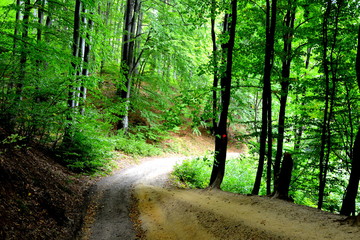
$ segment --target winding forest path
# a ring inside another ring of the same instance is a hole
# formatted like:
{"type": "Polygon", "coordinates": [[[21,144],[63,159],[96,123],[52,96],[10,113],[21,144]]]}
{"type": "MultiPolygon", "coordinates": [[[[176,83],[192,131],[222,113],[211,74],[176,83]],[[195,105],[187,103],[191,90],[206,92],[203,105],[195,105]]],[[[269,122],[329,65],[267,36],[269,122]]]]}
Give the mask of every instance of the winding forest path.
{"type": "Polygon", "coordinates": [[[93,203],[86,219],[85,228],[85,233],[82,239],[98,240],[129,239],[136,239],[136,233],[133,227],[133,223],[129,216],[133,190],[137,186],[143,184],[148,184],[154,186],[162,186],[166,181],[169,173],[173,168],[173,166],[185,158],[177,157],[168,157],[170,158],[143,159],[141,164],[133,166],[115,173],[111,176],[104,178],[97,183],[93,195],[93,203]]]}
{"type": "Polygon", "coordinates": [[[189,240],[196,239],[202,240],[223,239],[359,239],[360,233],[360,228],[341,222],[344,217],[319,211],[315,209],[297,205],[280,200],[256,196],[248,196],[224,192],[217,190],[184,190],[165,186],[168,176],[174,165],[183,159],[178,157],[145,160],[141,164],[121,171],[101,180],[97,185],[95,197],[98,207],[90,211],[93,221],[89,221],[83,239],[97,240],[116,239],[132,240],[141,238],[136,234],[129,216],[131,203],[131,194],[135,196],[138,201],[139,221],[143,230],[142,239],[156,240],[169,239],[189,240]]]}

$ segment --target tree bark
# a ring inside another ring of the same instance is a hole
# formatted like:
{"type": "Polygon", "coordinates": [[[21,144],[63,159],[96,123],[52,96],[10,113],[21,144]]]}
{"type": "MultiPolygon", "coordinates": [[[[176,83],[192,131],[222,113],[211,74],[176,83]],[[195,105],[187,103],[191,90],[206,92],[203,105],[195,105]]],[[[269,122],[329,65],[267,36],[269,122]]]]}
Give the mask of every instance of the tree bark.
{"type": "Polygon", "coordinates": [[[124,18],[124,30],[122,50],[121,67],[121,72],[124,77],[124,85],[118,88],[117,93],[124,102],[125,106],[124,113],[119,117],[121,118],[118,124],[118,128],[127,131],[128,127],[128,115],[130,100],[130,96],[133,74],[136,70],[135,57],[134,51],[136,38],[137,38],[136,33],[139,24],[141,25],[140,18],[137,16],[140,14],[141,6],[141,0],[127,0],[124,18]]]}
{"type": "MultiPolygon", "coordinates": [[[[352,158],[350,178],[342,205],[340,213],[344,215],[350,216],[351,214],[355,214],[355,207],[356,199],[358,192],[360,176],[360,126],[358,130],[353,147],[353,151],[352,158]]],[[[356,64],[355,68],[359,91],[360,91],[360,27],[359,25],[358,40],[357,53],[356,60],[356,64]]]]}
{"type": "Polygon", "coordinates": [[[17,97],[21,102],[22,98],[23,87],[26,75],[26,66],[28,55],[28,43],[29,25],[31,10],[32,6],[31,5],[31,0],[27,0],[23,3],[25,4],[24,9],[22,29],[22,34],[21,39],[22,37],[22,46],[20,56],[20,66],[18,78],[17,82],[16,91],[17,97]]]}
{"type": "Polygon", "coordinates": [[[275,192],[274,198],[277,198],[287,200],[292,200],[290,199],[288,194],[291,180],[293,164],[293,160],[291,154],[289,153],[285,153],[284,156],[282,163],[281,170],[279,176],[278,182],[278,186],[275,192]]]}
{"type": "Polygon", "coordinates": [[[72,53],[74,60],[70,63],[72,64],[73,72],[70,76],[70,82],[69,87],[67,104],[68,104],[67,122],[68,122],[64,132],[63,142],[65,147],[71,145],[72,141],[71,134],[72,127],[73,113],[76,103],[75,89],[74,85],[76,80],[77,70],[78,72],[79,66],[78,60],[80,53],[80,43],[81,39],[80,34],[81,18],[81,14],[82,4],[81,0],[76,0],[75,4],[74,15],[74,23],[73,36],[72,53]]]}
{"type": "Polygon", "coordinates": [[[288,91],[290,83],[289,79],[290,77],[290,73],[292,57],[292,40],[294,35],[293,30],[294,30],[295,12],[295,8],[297,8],[293,6],[293,0],[288,0],[288,9],[284,19],[284,25],[286,28],[283,38],[284,47],[283,48],[284,58],[282,61],[282,71],[281,88],[280,107],[278,120],[278,124],[277,147],[276,154],[274,166],[274,189],[275,193],[278,185],[278,179],[280,171],[281,158],[283,150],[283,146],[285,129],[286,103],[287,104],[288,91]]]}
{"type": "MultiPolygon", "coordinates": [[[[274,52],[274,45],[276,25],[276,12],[277,2],[276,0],[272,0],[271,5],[269,0],[266,1],[267,6],[266,11],[266,38],[264,75],[263,82],[263,92],[262,96],[263,100],[262,107],[262,123],[260,139],[259,161],[254,186],[251,194],[257,195],[259,193],[262,175],[264,166],[266,151],[266,141],[268,144],[268,168],[267,173],[269,174],[271,171],[271,159],[272,137],[271,130],[269,134],[269,130],[271,129],[271,72],[273,64],[274,52]]],[[[271,178],[271,174],[267,176],[267,192],[269,192],[271,178]]]]}
{"type": "MultiPolygon", "coordinates": [[[[81,107],[80,112],[83,116],[85,113],[85,103],[87,95],[86,80],[89,75],[89,71],[90,65],[89,67],[90,62],[91,44],[91,36],[88,31],[86,35],[86,39],[84,44],[83,62],[82,73],[82,79],[80,89],[80,96],[82,103],[81,107]]],[[[84,18],[83,22],[85,26],[86,24],[87,29],[90,30],[93,28],[93,22],[91,19],[85,20],[84,18]]]]}
{"type": "Polygon", "coordinates": [[[212,100],[212,123],[213,127],[212,129],[212,133],[215,134],[217,126],[218,104],[218,95],[217,97],[218,87],[219,78],[218,75],[218,56],[217,52],[218,50],[216,42],[215,23],[216,17],[215,13],[216,7],[216,1],[212,0],[211,13],[211,36],[212,40],[213,60],[213,68],[214,66],[213,75],[213,79],[212,100]]]}
{"type": "Polygon", "coordinates": [[[227,145],[228,140],[227,129],[228,109],[229,109],[231,90],[232,70],[233,56],[233,52],[235,40],[237,15],[237,0],[231,0],[231,15],[225,17],[225,30],[226,28],[226,23],[230,18],[229,25],[229,40],[227,44],[223,45],[223,51],[226,52],[226,67],[225,74],[221,78],[220,82],[221,88],[221,110],[220,117],[219,121],[217,125],[215,137],[215,157],[209,186],[212,188],[220,188],[225,172],[225,168],[227,145]]]}
{"type": "MultiPolygon", "coordinates": [[[[81,13],[82,5],[81,0],[76,0],[75,6],[74,17],[73,41],[72,50],[72,54],[74,58],[74,61],[72,61],[72,66],[74,71],[74,75],[76,75],[77,70],[78,72],[79,65],[77,61],[78,56],[79,58],[80,52],[80,42],[81,38],[80,35],[81,17],[81,13]]],[[[74,81],[72,78],[70,86],[69,84],[68,103],[68,107],[71,109],[75,107],[75,96],[74,81]]]]}
{"type": "Polygon", "coordinates": [[[333,56],[336,44],[338,31],[339,16],[342,5],[341,1],[338,2],[336,10],[336,15],[332,18],[330,13],[332,9],[333,3],[332,1],[328,1],[326,10],[324,15],[323,28],[323,64],[325,79],[325,97],[324,116],[322,125],[321,142],[321,146],[319,156],[319,184],[318,205],[318,209],[322,209],[327,178],[327,175],[330,157],[331,147],[331,128],[330,124],[333,116],[333,110],[335,102],[336,89],[337,75],[337,67],[333,56]],[[334,30],[332,43],[330,46],[330,56],[328,56],[329,38],[328,34],[329,26],[329,19],[336,21],[330,25],[334,25],[334,30]]]}

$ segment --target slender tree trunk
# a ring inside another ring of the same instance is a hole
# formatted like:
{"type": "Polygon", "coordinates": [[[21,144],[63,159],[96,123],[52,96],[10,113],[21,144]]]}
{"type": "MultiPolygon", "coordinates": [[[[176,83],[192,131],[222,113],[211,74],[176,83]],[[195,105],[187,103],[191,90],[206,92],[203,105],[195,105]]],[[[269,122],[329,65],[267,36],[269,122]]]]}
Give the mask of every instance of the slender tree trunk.
{"type": "Polygon", "coordinates": [[[337,75],[336,63],[333,56],[337,40],[339,17],[341,11],[342,3],[340,0],[337,5],[335,17],[331,17],[330,13],[332,8],[332,1],[328,1],[326,10],[324,15],[323,30],[323,63],[325,79],[325,99],[324,116],[322,126],[321,143],[319,163],[320,168],[319,177],[319,186],[318,205],[318,209],[322,209],[324,197],[324,193],[327,179],[327,175],[330,157],[331,147],[331,126],[330,124],[333,117],[333,110],[335,102],[337,75]],[[334,30],[332,42],[330,51],[330,55],[328,58],[329,38],[328,33],[329,29],[328,27],[330,18],[335,21],[332,25],[334,26],[334,30]]]}
{"type": "Polygon", "coordinates": [[[124,86],[119,87],[117,93],[125,103],[125,107],[124,114],[121,115],[121,119],[118,124],[118,128],[127,131],[128,127],[128,115],[130,100],[130,95],[131,87],[132,83],[133,73],[136,72],[135,67],[135,50],[136,32],[139,23],[141,26],[141,22],[137,22],[141,19],[137,16],[139,16],[141,8],[141,0],[127,0],[126,8],[125,12],[124,21],[124,30],[122,52],[121,71],[124,77],[124,86]]]}
{"type": "Polygon", "coordinates": [[[37,29],[37,42],[41,42],[42,40],[42,28],[44,24],[44,12],[45,4],[45,0],[39,0],[38,7],[38,23],[39,25],[37,29]]]}
{"type": "MultiPolygon", "coordinates": [[[[344,215],[350,216],[351,214],[355,214],[355,207],[356,199],[358,192],[360,176],[360,128],[359,126],[353,147],[353,152],[352,157],[350,178],[342,205],[340,213],[344,215]]],[[[356,67],[355,65],[358,87],[360,92],[360,25],[359,27],[358,38],[358,42],[356,62],[356,67]]]]}
{"type": "MultiPolygon", "coordinates": [[[[266,39],[265,56],[265,60],[263,84],[263,92],[262,99],[263,97],[262,112],[262,124],[260,137],[260,141],[259,162],[257,170],[256,177],[252,193],[256,195],[259,193],[262,175],[264,166],[266,151],[266,142],[268,142],[268,155],[267,153],[269,167],[267,173],[271,172],[271,162],[272,134],[268,132],[271,128],[271,72],[273,64],[274,52],[274,46],[276,23],[276,12],[277,2],[276,0],[272,0],[270,5],[270,0],[265,1],[267,5],[266,12],[266,39]]],[[[271,174],[267,176],[267,192],[269,192],[271,178],[271,174]]]]}
{"type": "MultiPolygon", "coordinates": [[[[90,62],[91,44],[91,37],[89,33],[87,33],[84,48],[83,58],[82,77],[80,91],[80,96],[82,103],[81,107],[80,112],[83,116],[85,113],[85,103],[87,95],[86,81],[88,76],[89,76],[89,71],[90,65],[89,67],[90,62]]],[[[83,21],[84,25],[86,25],[89,31],[93,28],[93,21],[90,19],[86,20],[83,21]]]]}
{"type": "Polygon", "coordinates": [[[212,173],[209,186],[212,188],[220,188],[225,172],[225,168],[227,145],[228,138],[227,133],[227,126],[228,112],[230,101],[231,86],[232,74],[233,52],[234,45],[235,39],[235,35],[237,16],[237,0],[231,0],[231,16],[226,16],[224,22],[226,23],[231,17],[231,21],[229,23],[229,40],[227,44],[223,45],[223,51],[226,52],[226,68],[225,73],[221,79],[220,82],[222,90],[221,91],[221,110],[219,122],[217,125],[215,137],[215,156],[212,173]]]}
{"type": "Polygon", "coordinates": [[[29,0],[25,0],[24,5],[25,3],[22,28],[22,46],[20,56],[20,66],[17,84],[16,91],[17,96],[19,100],[22,100],[22,95],[23,87],[26,75],[26,66],[28,55],[28,43],[29,26],[29,22],[31,11],[32,6],[31,5],[31,1],[29,0]]]}
{"type": "Polygon", "coordinates": [[[68,123],[65,129],[63,142],[65,146],[71,144],[71,132],[73,116],[73,112],[76,105],[76,94],[74,85],[77,80],[76,79],[77,72],[79,68],[79,64],[78,60],[80,53],[80,43],[81,39],[80,35],[81,19],[81,14],[82,4],[81,0],[76,0],[75,4],[74,17],[73,41],[72,48],[72,54],[75,60],[70,64],[72,64],[73,72],[70,76],[70,80],[68,96],[68,101],[67,101],[69,112],[68,110],[67,119],[68,123]]]}
{"type": "MultiPolygon", "coordinates": [[[[16,6],[18,9],[16,12],[15,24],[14,33],[14,38],[13,49],[16,50],[17,46],[17,42],[19,35],[18,37],[19,33],[19,27],[21,20],[21,9],[20,11],[21,4],[21,0],[16,0],[16,6]]],[[[15,54],[15,51],[14,52],[15,54]]]]}
{"type": "Polygon", "coordinates": [[[275,160],[274,167],[274,190],[275,192],[278,185],[278,179],[280,171],[281,157],[282,157],[283,147],[285,128],[286,104],[287,104],[288,91],[290,83],[289,79],[290,77],[290,73],[292,57],[292,44],[295,16],[295,8],[293,5],[293,0],[288,0],[288,9],[284,19],[284,25],[286,28],[285,32],[283,36],[284,48],[283,47],[284,58],[282,62],[282,76],[281,85],[280,108],[278,120],[278,126],[277,147],[275,160]]]}
{"type": "Polygon", "coordinates": [[[212,106],[212,124],[213,126],[212,133],[215,134],[217,126],[218,107],[218,99],[217,95],[218,89],[218,84],[219,80],[218,75],[218,57],[217,50],[218,52],[216,41],[215,24],[216,14],[215,16],[216,5],[216,1],[212,0],[211,15],[211,36],[212,40],[213,60],[213,64],[214,70],[213,75],[212,106]]]}
{"type": "MultiPolygon", "coordinates": [[[[43,33],[42,29],[44,24],[44,16],[45,0],[40,0],[37,6],[38,23],[37,32],[37,43],[40,45],[42,41],[42,37],[43,33]]],[[[38,78],[40,78],[43,64],[43,61],[39,59],[36,59],[37,77],[38,78]]],[[[36,102],[41,102],[43,99],[43,97],[39,95],[36,98],[36,102]]],[[[38,86],[35,88],[38,90],[41,88],[38,86]]]]}
{"type": "Polygon", "coordinates": [[[279,176],[279,182],[277,187],[275,190],[274,198],[278,198],[286,200],[291,200],[291,199],[288,195],[291,180],[293,165],[293,160],[291,154],[286,152],[284,155],[282,163],[281,170],[279,176]]]}
{"type": "MultiPolygon", "coordinates": [[[[105,26],[107,27],[109,26],[110,12],[112,6],[112,2],[111,1],[107,1],[109,2],[106,2],[106,8],[105,12],[102,12],[100,6],[99,7],[99,14],[104,15],[105,26]]],[[[103,57],[100,64],[100,74],[101,76],[104,72],[105,63],[105,59],[103,57]]],[[[109,44],[111,44],[111,40],[109,37],[108,42],[109,40],[109,44]]]]}

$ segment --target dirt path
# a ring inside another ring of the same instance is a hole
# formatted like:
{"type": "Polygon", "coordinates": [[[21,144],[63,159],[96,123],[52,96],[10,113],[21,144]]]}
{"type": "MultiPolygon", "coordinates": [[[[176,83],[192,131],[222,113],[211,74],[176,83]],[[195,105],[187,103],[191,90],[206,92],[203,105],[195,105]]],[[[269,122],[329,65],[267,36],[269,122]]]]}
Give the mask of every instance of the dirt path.
{"type": "Polygon", "coordinates": [[[93,224],[89,227],[88,236],[82,239],[124,239],[128,240],[137,239],[132,223],[129,218],[130,190],[134,188],[134,195],[138,200],[138,208],[140,212],[139,220],[144,231],[142,238],[152,240],[172,239],[187,240],[197,239],[201,240],[226,239],[360,239],[360,228],[351,226],[340,222],[344,217],[318,211],[318,210],[274,199],[263,197],[241,195],[212,190],[185,190],[170,188],[163,185],[167,179],[167,175],[171,170],[173,166],[180,159],[175,157],[146,161],[139,165],[120,172],[99,182],[97,191],[99,206],[96,212],[93,224]]]}
{"type": "Polygon", "coordinates": [[[166,182],[168,174],[176,163],[181,161],[182,157],[169,157],[171,158],[148,159],[143,159],[142,163],[140,164],[115,173],[112,176],[104,178],[98,182],[93,191],[93,202],[90,207],[88,214],[83,232],[82,240],[91,239],[89,240],[124,239],[129,240],[136,239],[136,234],[129,216],[129,206],[131,206],[131,198],[133,187],[144,183],[154,186],[161,186],[166,182]]]}

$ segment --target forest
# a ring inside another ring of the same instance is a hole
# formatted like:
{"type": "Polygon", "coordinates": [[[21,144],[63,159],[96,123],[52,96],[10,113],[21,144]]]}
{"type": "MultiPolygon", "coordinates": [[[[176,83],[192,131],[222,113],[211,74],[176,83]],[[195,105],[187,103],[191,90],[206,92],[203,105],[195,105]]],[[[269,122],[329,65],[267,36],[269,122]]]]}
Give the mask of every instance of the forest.
{"type": "Polygon", "coordinates": [[[176,149],[166,141],[175,133],[188,129],[195,135],[207,133],[214,136],[214,151],[208,156],[187,161],[173,173],[193,187],[208,187],[255,195],[276,195],[300,204],[349,216],[358,214],[360,210],[359,182],[360,176],[360,1],[328,0],[121,0],[0,0],[0,155],[12,148],[23,148],[35,144],[52,152],[70,171],[89,174],[109,171],[113,151],[143,155],[155,155],[176,149]],[[240,159],[226,161],[228,141],[235,142],[245,150],[240,159]],[[283,178],[282,170],[287,168],[291,175],[283,178]],[[289,181],[284,193],[283,180],[289,181]],[[230,171],[232,187],[224,184],[230,180],[230,171]]]}

